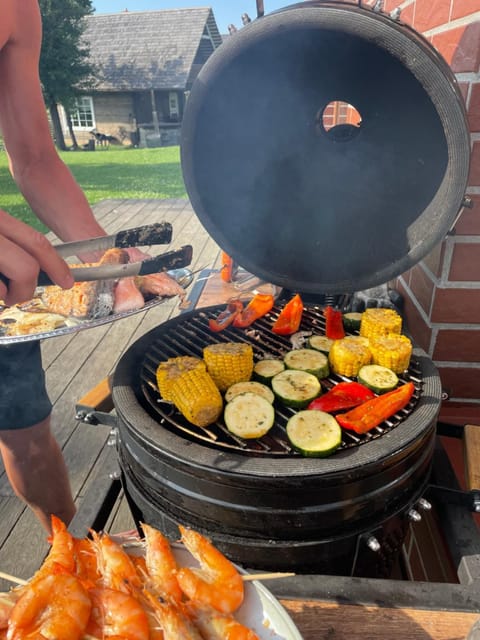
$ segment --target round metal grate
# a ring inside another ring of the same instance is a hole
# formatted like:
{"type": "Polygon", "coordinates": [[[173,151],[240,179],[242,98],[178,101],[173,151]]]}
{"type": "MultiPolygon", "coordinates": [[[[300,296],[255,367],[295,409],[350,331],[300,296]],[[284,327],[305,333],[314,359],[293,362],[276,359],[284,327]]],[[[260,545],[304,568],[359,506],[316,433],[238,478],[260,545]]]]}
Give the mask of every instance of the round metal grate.
{"type": "MultiPolygon", "coordinates": [[[[255,361],[267,357],[282,358],[293,346],[290,339],[273,334],[270,329],[280,310],[277,306],[249,330],[229,328],[219,334],[212,333],[208,326],[208,319],[216,316],[223,306],[215,306],[171,320],[163,325],[157,339],[151,342],[140,367],[142,398],[138,398],[145,408],[161,427],[188,439],[216,449],[231,451],[248,455],[281,457],[300,456],[290,446],[286,433],[286,424],[295,411],[275,400],[275,425],[265,437],[259,439],[244,440],[229,432],[222,418],[207,428],[198,428],[187,421],[172,405],[161,398],[156,383],[155,373],[159,363],[171,357],[187,355],[201,358],[204,346],[217,342],[246,342],[253,346],[255,361]]],[[[414,397],[406,408],[367,434],[359,435],[343,430],[341,450],[354,448],[379,438],[395,429],[413,412],[422,392],[423,383],[421,368],[413,358],[410,367],[400,378],[401,384],[411,380],[415,386],[414,397]]],[[[323,307],[316,305],[305,306],[300,330],[325,335],[323,307]]],[[[332,374],[321,382],[324,391],[347,378],[332,374]]]]}

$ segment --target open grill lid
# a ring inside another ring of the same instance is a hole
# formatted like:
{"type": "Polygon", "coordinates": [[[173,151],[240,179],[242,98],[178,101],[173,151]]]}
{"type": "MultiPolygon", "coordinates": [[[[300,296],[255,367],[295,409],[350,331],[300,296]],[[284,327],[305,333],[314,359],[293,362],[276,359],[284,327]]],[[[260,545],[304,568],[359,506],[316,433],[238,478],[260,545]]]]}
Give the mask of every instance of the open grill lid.
{"type": "Polygon", "coordinates": [[[182,128],[182,166],[186,187],[195,211],[212,237],[242,266],[263,279],[289,289],[315,293],[340,293],[356,291],[384,283],[413,266],[444,238],[463,205],[469,169],[470,142],[463,100],[448,65],[427,41],[414,30],[381,13],[344,3],[305,1],[255,20],[227,39],[205,64],[194,84],[186,106],[182,128]],[[353,106],[361,116],[360,126],[340,125],[327,131],[322,115],[329,104],[340,101],[353,106]]]}

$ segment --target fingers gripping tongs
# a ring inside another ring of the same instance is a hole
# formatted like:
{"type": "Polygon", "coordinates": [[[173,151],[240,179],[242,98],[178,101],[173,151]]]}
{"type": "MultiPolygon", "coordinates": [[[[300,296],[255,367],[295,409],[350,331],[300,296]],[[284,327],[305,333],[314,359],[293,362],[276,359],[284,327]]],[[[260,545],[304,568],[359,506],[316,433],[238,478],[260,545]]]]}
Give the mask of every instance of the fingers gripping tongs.
{"type": "MultiPolygon", "coordinates": [[[[107,264],[72,268],[71,272],[76,282],[116,279],[132,276],[145,275],[186,267],[191,263],[193,251],[191,245],[185,245],[179,249],[167,252],[143,261],[123,264],[107,264]]],[[[170,243],[172,236],[172,226],[168,221],[120,231],[115,234],[81,241],[76,241],[54,246],[58,254],[64,258],[71,256],[76,256],[94,251],[104,251],[114,248],[126,249],[126,248],[170,243]]],[[[38,279],[38,286],[48,286],[54,284],[45,272],[40,271],[38,279]]]]}

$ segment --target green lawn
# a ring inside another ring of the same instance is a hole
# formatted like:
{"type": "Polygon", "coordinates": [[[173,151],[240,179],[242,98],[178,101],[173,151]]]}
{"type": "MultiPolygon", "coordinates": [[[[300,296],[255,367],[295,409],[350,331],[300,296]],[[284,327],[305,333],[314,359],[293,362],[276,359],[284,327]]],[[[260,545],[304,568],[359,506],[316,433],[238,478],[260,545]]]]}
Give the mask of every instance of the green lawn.
{"type": "MultiPolygon", "coordinates": [[[[98,149],[94,152],[65,152],[60,154],[84,191],[91,205],[108,198],[150,198],[155,199],[187,197],[181,171],[179,147],[166,147],[150,149],[116,149],[111,147],[107,149],[98,149]]],[[[33,214],[18,190],[9,173],[6,154],[0,151],[0,207],[12,215],[43,231],[46,230],[33,214]]]]}

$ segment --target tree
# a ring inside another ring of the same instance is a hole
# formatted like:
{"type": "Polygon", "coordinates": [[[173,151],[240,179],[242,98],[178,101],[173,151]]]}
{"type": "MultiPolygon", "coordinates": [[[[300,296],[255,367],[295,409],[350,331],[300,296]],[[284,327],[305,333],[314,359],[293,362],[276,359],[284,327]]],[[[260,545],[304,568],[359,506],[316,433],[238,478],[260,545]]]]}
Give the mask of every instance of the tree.
{"type": "MultiPolygon", "coordinates": [[[[54,132],[54,137],[57,147],[62,150],[66,148],[57,105],[62,104],[68,112],[73,108],[76,96],[92,87],[95,69],[89,61],[89,48],[81,38],[86,27],[84,17],[93,13],[92,0],[39,0],[43,27],[43,37],[40,61],[40,75],[46,104],[50,114],[54,132]]],[[[73,142],[76,148],[76,141],[74,136],[73,142]]]]}

